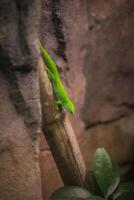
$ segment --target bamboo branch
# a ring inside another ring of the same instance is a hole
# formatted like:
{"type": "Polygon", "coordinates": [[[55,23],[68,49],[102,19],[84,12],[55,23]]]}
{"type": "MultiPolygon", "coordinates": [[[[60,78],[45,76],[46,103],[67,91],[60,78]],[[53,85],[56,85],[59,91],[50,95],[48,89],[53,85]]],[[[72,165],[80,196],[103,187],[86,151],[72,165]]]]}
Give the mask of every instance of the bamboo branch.
{"type": "Polygon", "coordinates": [[[51,84],[45,71],[43,66],[44,64],[42,60],[40,60],[39,63],[39,70],[40,92],[41,99],[42,113],[42,128],[50,148],[55,161],[59,170],[61,176],[65,185],[77,185],[86,187],[87,183],[86,182],[86,171],[85,164],[82,157],[75,135],[68,117],[62,109],[61,110],[57,110],[55,104],[55,100],[54,98],[52,89],[51,84]]]}

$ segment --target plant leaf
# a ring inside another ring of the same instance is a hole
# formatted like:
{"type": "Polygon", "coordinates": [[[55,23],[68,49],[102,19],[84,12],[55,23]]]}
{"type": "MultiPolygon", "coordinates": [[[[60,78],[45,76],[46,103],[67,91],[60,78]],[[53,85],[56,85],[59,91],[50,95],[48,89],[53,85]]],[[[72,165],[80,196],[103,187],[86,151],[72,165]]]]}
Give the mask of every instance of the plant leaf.
{"type": "Polygon", "coordinates": [[[113,193],[117,188],[120,182],[120,176],[119,176],[115,178],[112,183],[108,189],[106,197],[106,199],[109,199],[107,198],[113,194],[113,193]]]}
{"type": "Polygon", "coordinates": [[[51,199],[52,200],[82,200],[87,198],[91,196],[90,192],[87,190],[81,187],[77,186],[65,186],[67,187],[63,187],[57,190],[52,194],[51,199]]]}
{"type": "Polygon", "coordinates": [[[98,196],[94,196],[92,195],[91,197],[84,199],[87,200],[106,200],[103,198],[98,196]]]}
{"type": "Polygon", "coordinates": [[[121,183],[117,191],[114,195],[113,199],[116,200],[114,199],[121,200],[133,200],[134,198],[134,182],[127,182],[125,183],[121,183]]]}
{"type": "Polygon", "coordinates": [[[104,148],[98,148],[95,153],[94,155],[93,162],[93,172],[100,189],[104,196],[105,197],[107,193],[108,189],[110,186],[114,178],[115,179],[118,175],[119,177],[119,173],[117,165],[113,164],[111,160],[109,155],[108,154],[105,150],[104,148]]]}

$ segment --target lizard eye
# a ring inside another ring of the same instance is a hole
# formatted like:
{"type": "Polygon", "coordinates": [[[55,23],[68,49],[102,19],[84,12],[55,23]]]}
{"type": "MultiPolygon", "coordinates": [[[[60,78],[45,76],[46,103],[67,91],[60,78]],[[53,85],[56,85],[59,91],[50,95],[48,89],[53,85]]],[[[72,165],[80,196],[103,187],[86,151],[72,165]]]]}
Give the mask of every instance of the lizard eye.
{"type": "Polygon", "coordinates": [[[71,103],[69,104],[64,105],[65,109],[72,114],[74,114],[75,109],[73,105],[71,103]]]}
{"type": "Polygon", "coordinates": [[[74,114],[74,110],[70,108],[66,108],[68,109],[66,110],[72,114],[74,114]]]}

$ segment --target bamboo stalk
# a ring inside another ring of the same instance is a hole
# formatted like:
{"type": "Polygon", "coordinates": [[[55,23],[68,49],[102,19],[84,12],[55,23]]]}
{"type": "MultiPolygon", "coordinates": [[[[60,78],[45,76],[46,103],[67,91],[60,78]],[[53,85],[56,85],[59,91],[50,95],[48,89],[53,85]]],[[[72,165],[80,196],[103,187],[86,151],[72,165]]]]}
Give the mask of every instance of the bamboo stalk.
{"type": "Polygon", "coordinates": [[[86,179],[86,170],[84,161],[79,148],[75,134],[73,130],[67,114],[61,109],[62,110],[57,110],[55,104],[55,100],[54,98],[52,89],[51,84],[45,71],[43,66],[44,64],[42,60],[42,58],[39,62],[39,75],[40,89],[42,116],[42,128],[46,138],[59,171],[65,185],[77,185],[86,187],[87,186],[86,179]]]}

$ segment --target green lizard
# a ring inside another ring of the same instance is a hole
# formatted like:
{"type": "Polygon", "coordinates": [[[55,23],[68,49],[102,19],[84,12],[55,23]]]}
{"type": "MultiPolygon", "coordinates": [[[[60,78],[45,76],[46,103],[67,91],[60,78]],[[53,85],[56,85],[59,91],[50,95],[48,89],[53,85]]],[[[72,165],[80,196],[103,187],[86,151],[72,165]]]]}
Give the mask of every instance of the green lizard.
{"type": "Polygon", "coordinates": [[[49,77],[52,83],[53,88],[54,92],[55,95],[57,99],[56,104],[58,107],[58,108],[62,106],[69,112],[73,114],[74,114],[75,110],[75,108],[72,102],[69,97],[67,92],[63,85],[58,72],[56,65],[44,47],[40,44],[40,49],[42,57],[46,65],[46,70],[49,77]]]}

